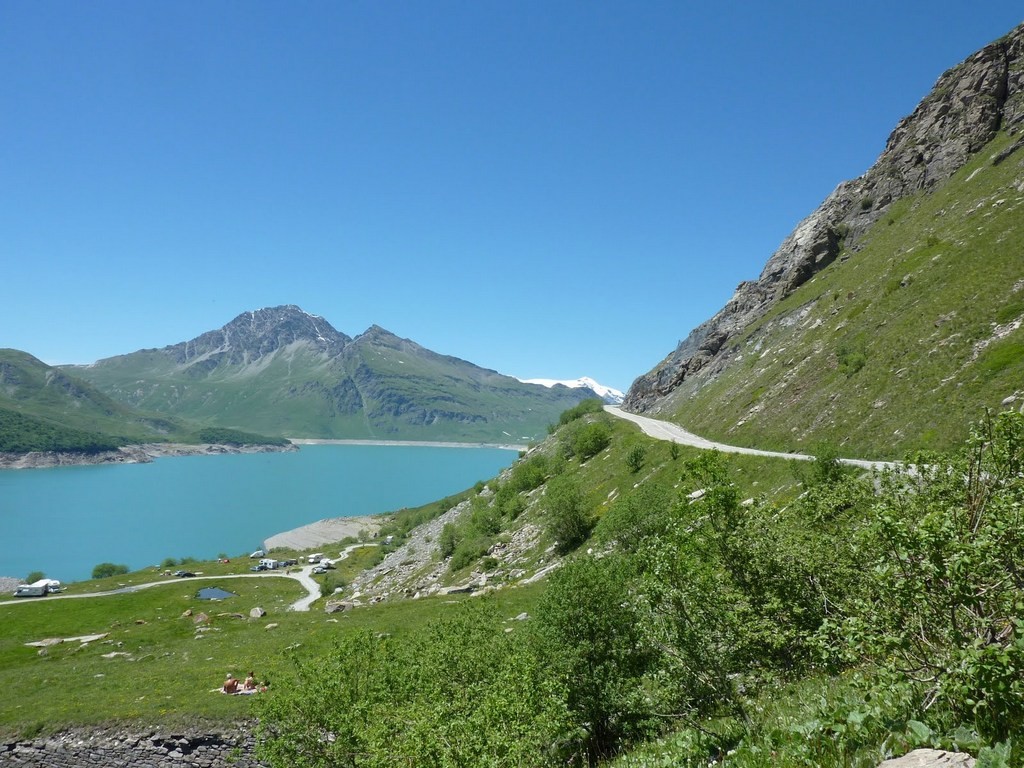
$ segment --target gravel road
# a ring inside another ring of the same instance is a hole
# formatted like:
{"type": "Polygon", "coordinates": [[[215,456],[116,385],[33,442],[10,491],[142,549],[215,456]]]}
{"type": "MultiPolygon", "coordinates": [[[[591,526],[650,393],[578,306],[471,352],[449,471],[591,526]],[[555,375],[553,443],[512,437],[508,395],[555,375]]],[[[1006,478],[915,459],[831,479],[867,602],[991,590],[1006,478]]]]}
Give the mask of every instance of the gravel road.
{"type": "MultiPolygon", "coordinates": [[[[813,461],[814,457],[807,454],[775,452],[730,445],[711,441],[696,435],[673,423],[625,412],[616,406],[605,406],[605,411],[617,417],[636,423],[644,433],[653,438],[707,450],[717,450],[722,452],[806,461],[813,461]]],[[[882,469],[896,467],[896,462],[875,461],[860,459],[839,458],[839,463],[869,469],[882,469]]]]}

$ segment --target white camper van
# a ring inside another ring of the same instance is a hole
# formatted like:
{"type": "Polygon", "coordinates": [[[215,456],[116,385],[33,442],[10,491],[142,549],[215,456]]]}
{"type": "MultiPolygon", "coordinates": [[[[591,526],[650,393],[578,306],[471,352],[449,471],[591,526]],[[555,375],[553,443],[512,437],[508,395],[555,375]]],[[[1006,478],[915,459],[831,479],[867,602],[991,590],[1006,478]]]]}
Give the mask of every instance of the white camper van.
{"type": "Polygon", "coordinates": [[[50,579],[41,579],[31,584],[22,584],[17,587],[14,593],[14,597],[33,597],[46,596],[50,590],[50,579]]]}

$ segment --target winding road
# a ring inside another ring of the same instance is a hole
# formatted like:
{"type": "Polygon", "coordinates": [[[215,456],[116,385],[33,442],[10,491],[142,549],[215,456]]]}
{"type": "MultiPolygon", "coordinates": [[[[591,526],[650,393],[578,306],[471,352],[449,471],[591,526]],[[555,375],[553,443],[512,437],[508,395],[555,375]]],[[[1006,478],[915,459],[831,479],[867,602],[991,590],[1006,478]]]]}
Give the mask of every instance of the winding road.
{"type": "MultiPolygon", "coordinates": [[[[288,610],[299,611],[309,611],[311,603],[320,597],[319,584],[311,577],[311,572],[315,565],[302,566],[299,571],[290,573],[267,571],[257,573],[237,574],[224,574],[213,576],[197,576],[184,579],[180,577],[124,587],[114,590],[98,592],[69,594],[65,593],[51,594],[46,597],[46,601],[62,599],[91,598],[133,593],[156,586],[189,582],[247,578],[257,578],[282,577],[297,580],[306,590],[308,594],[290,605],[288,610]]],[[[0,606],[37,602],[32,598],[20,598],[0,602],[0,606]]]]}
{"type": "MultiPolygon", "coordinates": [[[[724,444],[711,441],[694,434],[675,424],[668,422],[623,411],[618,406],[605,405],[605,411],[617,417],[637,424],[646,435],[656,439],[707,450],[716,450],[726,453],[731,453],[806,461],[813,461],[815,457],[805,454],[768,451],[724,444]]],[[[879,470],[897,466],[897,462],[875,461],[856,459],[841,458],[837,460],[843,464],[873,470],[879,470]]]]}

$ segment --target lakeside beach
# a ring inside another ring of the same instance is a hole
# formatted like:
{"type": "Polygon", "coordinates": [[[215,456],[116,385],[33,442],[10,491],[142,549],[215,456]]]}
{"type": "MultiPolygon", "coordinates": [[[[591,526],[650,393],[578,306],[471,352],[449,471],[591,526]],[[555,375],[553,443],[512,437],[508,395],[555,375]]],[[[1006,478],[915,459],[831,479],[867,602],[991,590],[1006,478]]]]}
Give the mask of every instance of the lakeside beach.
{"type": "Polygon", "coordinates": [[[332,518],[320,520],[269,536],[263,543],[263,548],[266,553],[278,547],[299,550],[319,547],[326,544],[338,542],[349,537],[359,537],[362,532],[372,537],[389,518],[391,513],[376,515],[332,518]]]}

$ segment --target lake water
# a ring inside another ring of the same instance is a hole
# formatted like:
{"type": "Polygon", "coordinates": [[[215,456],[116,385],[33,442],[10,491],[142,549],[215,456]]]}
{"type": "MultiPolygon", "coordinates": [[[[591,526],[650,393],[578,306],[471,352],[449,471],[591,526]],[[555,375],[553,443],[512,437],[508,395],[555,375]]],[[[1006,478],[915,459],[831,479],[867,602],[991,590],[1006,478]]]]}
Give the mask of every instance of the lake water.
{"type": "Polygon", "coordinates": [[[256,550],[268,536],[322,519],[380,513],[431,502],[493,477],[517,458],[515,451],[491,448],[446,448],[401,446],[329,445],[303,447],[297,452],[160,458],[150,464],[83,466],[44,469],[0,471],[0,576],[24,577],[35,569],[63,582],[88,579],[95,565],[102,562],[124,563],[133,569],[160,563],[166,557],[212,559],[222,552],[232,558],[256,550]]]}

